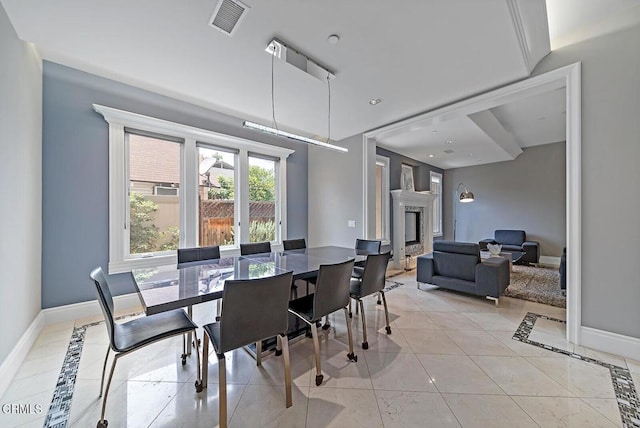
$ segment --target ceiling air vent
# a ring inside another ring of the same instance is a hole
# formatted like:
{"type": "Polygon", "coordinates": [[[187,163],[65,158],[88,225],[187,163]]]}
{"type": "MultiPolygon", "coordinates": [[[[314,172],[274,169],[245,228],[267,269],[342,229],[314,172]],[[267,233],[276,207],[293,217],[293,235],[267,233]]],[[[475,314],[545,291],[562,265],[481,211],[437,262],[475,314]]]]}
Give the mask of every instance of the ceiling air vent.
{"type": "Polygon", "coordinates": [[[217,5],[210,20],[210,25],[230,36],[232,36],[238,25],[245,15],[249,7],[237,0],[220,0],[217,5]]]}
{"type": "Polygon", "coordinates": [[[450,154],[454,153],[454,150],[448,149],[443,151],[445,152],[443,153],[450,154]]]}

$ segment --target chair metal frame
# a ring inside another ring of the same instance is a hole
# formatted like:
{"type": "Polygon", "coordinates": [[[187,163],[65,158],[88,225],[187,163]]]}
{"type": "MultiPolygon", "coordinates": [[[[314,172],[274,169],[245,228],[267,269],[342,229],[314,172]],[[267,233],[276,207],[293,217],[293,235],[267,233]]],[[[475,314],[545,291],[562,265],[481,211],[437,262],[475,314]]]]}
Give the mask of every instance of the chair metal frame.
{"type": "MultiPolygon", "coordinates": [[[[210,260],[216,260],[221,258],[219,246],[208,246],[206,247],[196,247],[178,248],[177,250],[178,266],[210,260]]],[[[192,339],[191,335],[189,332],[183,341],[182,365],[186,364],[186,358],[191,355],[192,339]]],[[[222,309],[221,300],[217,300],[217,310],[216,321],[218,321],[222,309]]],[[[187,308],[187,314],[191,319],[193,315],[193,310],[190,304],[187,308]]]]}
{"type": "MultiPolygon", "coordinates": [[[[224,352],[219,352],[214,348],[218,360],[219,412],[219,428],[227,428],[227,394],[226,371],[226,362],[224,352]]],[[[277,346],[281,351],[283,355],[285,375],[285,401],[287,409],[292,406],[292,380],[291,373],[290,356],[287,336],[286,331],[277,335],[277,346]]],[[[208,386],[208,377],[209,345],[211,340],[206,326],[202,326],[205,330],[203,343],[202,374],[202,388],[199,392],[208,386]]],[[[227,287],[233,287],[234,283],[246,282],[265,281],[274,277],[268,277],[259,279],[245,280],[232,280],[225,284],[225,294],[227,291],[227,287]]],[[[262,340],[269,337],[265,337],[255,342],[256,346],[256,357],[257,365],[261,367],[261,350],[262,340]]],[[[287,273],[278,275],[279,277],[288,275],[291,283],[292,273],[288,271],[287,273]]],[[[220,322],[224,323],[224,308],[220,322]]],[[[239,347],[246,346],[241,344],[239,347]]]]}
{"type": "MultiPolygon", "coordinates": [[[[359,306],[362,323],[363,337],[362,348],[366,350],[368,346],[365,315],[363,298],[373,294],[377,293],[382,300],[384,307],[386,322],[386,327],[385,329],[387,334],[391,334],[390,322],[388,308],[384,291],[385,278],[383,273],[381,289],[364,295],[361,291],[359,297],[352,294],[349,296],[356,301],[356,315],[358,311],[359,306]]],[[[385,272],[390,258],[390,253],[381,253],[383,254],[369,255],[367,258],[367,262],[365,266],[362,278],[356,280],[361,281],[360,290],[362,290],[362,285],[365,280],[370,280],[367,274],[367,268],[369,265],[370,257],[376,258],[381,257],[386,257],[385,272]]],[[[349,303],[349,315],[351,318],[351,300],[349,303]]]]}
{"type": "MultiPolygon", "coordinates": [[[[321,365],[319,341],[316,323],[325,315],[327,320],[326,324],[327,328],[323,325],[325,331],[328,327],[328,317],[329,313],[323,314],[311,320],[308,320],[290,307],[288,311],[306,323],[310,328],[314,346],[314,351],[316,367],[316,375],[315,380],[316,386],[320,386],[323,381],[323,376],[321,370],[321,365]]],[[[344,265],[348,265],[346,281],[345,287],[347,292],[347,300],[350,301],[349,290],[350,273],[352,272],[354,260],[352,259],[345,262],[329,265],[321,265],[318,274],[318,279],[315,285],[316,289],[316,293],[314,293],[313,310],[315,316],[317,292],[323,287],[323,271],[344,265]]],[[[349,346],[349,352],[347,355],[349,361],[357,362],[358,358],[354,351],[352,331],[351,325],[348,313],[347,304],[342,309],[344,313],[347,327],[349,346]]]]}
{"type": "MultiPolygon", "coordinates": [[[[107,428],[108,422],[105,418],[106,406],[110,387],[117,362],[120,358],[133,352],[155,343],[175,336],[184,335],[184,332],[176,332],[156,339],[142,345],[136,346],[126,351],[117,351],[113,342],[112,334],[109,335],[109,342],[103,365],[99,396],[102,400],[101,416],[97,424],[97,428],[107,428]],[[103,390],[106,370],[108,359],[112,349],[114,352],[114,358],[112,362],[106,386],[103,390]]],[[[115,324],[111,309],[105,300],[106,298],[103,294],[98,285],[99,279],[96,277],[103,275],[106,288],[109,289],[109,285],[100,266],[90,273],[90,278],[97,284],[98,298],[99,302],[102,307],[105,317],[105,322],[115,324]]],[[[197,344],[197,327],[192,330],[196,341],[197,377],[195,383],[196,391],[202,391],[202,376],[200,362],[199,346],[197,344]]]]}

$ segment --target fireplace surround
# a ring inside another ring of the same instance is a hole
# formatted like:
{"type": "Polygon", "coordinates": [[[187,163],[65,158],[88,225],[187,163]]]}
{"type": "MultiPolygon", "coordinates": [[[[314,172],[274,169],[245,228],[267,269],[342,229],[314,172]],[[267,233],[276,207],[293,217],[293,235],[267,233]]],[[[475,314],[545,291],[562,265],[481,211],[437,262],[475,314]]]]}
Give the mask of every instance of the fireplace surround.
{"type": "Polygon", "coordinates": [[[433,230],[432,220],[433,202],[437,195],[429,191],[392,190],[393,216],[393,258],[390,262],[390,266],[395,269],[403,269],[407,255],[415,256],[426,253],[432,252],[433,230]],[[410,228],[415,228],[415,232],[410,228]]]}

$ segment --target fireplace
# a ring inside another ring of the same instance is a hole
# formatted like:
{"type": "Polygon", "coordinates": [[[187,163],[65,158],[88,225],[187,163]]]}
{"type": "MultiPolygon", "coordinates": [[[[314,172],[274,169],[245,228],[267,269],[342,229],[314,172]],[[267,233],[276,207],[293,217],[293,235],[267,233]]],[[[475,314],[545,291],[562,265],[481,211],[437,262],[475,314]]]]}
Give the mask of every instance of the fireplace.
{"type": "Polygon", "coordinates": [[[406,256],[414,256],[431,252],[433,235],[431,214],[433,209],[433,200],[438,196],[430,191],[422,191],[418,192],[405,190],[391,190],[393,205],[393,258],[390,265],[393,269],[400,269],[405,268],[408,260],[415,259],[415,257],[410,258],[406,256]]]}
{"type": "Polygon", "coordinates": [[[421,213],[412,211],[405,211],[405,247],[408,246],[418,244],[421,242],[421,233],[420,229],[421,213]]]}

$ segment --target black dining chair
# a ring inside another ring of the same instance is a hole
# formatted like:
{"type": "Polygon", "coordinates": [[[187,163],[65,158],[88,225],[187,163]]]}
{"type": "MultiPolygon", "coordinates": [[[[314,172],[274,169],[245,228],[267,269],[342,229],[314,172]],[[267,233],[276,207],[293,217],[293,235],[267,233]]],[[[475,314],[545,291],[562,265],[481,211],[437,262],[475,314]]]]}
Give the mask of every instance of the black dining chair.
{"type": "Polygon", "coordinates": [[[240,251],[242,256],[263,253],[271,253],[271,246],[270,242],[260,242],[256,243],[240,243],[240,251]]]}
{"type": "MultiPolygon", "coordinates": [[[[381,240],[374,240],[356,239],[355,250],[365,252],[371,254],[375,254],[380,253],[381,249],[381,240]]],[[[358,279],[362,277],[363,269],[366,262],[365,261],[356,262],[353,272],[352,277],[358,279]]],[[[377,303],[378,305],[381,304],[381,298],[382,297],[378,296],[377,303]]],[[[358,307],[356,307],[356,313],[358,313],[358,307]]]]}
{"type": "Polygon", "coordinates": [[[306,242],[304,238],[299,239],[283,240],[283,249],[286,251],[292,250],[305,249],[306,247],[306,242]]]}
{"type": "Polygon", "coordinates": [[[356,239],[355,249],[358,250],[365,251],[371,253],[379,253],[381,248],[381,240],[374,240],[356,239]]]}
{"type": "MultiPolygon", "coordinates": [[[[283,247],[284,251],[288,251],[302,249],[306,249],[306,241],[303,237],[299,239],[283,240],[283,247]]],[[[314,284],[316,277],[312,277],[297,281],[304,281],[306,288],[306,295],[309,295],[309,283],[314,284]]],[[[297,289],[295,291],[295,298],[297,298],[297,289]]],[[[298,288],[294,280],[294,287],[298,288]]]]}
{"type": "Polygon", "coordinates": [[[343,309],[347,326],[349,345],[349,352],[347,356],[350,361],[357,361],[357,357],[354,352],[351,324],[347,312],[350,296],[350,282],[354,259],[342,263],[320,266],[315,287],[314,293],[289,302],[289,311],[308,324],[311,330],[313,340],[316,365],[316,376],[315,381],[317,386],[322,385],[323,377],[321,370],[320,351],[316,323],[333,312],[343,309]]]}
{"type": "Polygon", "coordinates": [[[205,333],[203,344],[203,386],[207,387],[209,340],[212,344],[219,363],[219,427],[227,427],[227,402],[225,353],[256,342],[256,355],[259,366],[262,340],[277,336],[278,346],[282,351],[284,359],[286,399],[286,407],[292,407],[290,362],[287,336],[289,291],[291,286],[292,272],[287,272],[279,275],[249,280],[229,280],[225,282],[223,294],[224,305],[220,322],[203,325],[205,333]]]}
{"type": "Polygon", "coordinates": [[[350,284],[350,297],[356,300],[356,304],[360,306],[360,314],[362,321],[363,336],[362,349],[368,349],[368,346],[363,298],[372,294],[379,293],[383,300],[386,320],[386,333],[391,334],[387,304],[384,292],[386,270],[390,257],[390,253],[384,253],[382,254],[370,254],[367,258],[363,273],[361,278],[352,278],[350,284]]]}
{"type": "Polygon", "coordinates": [[[220,251],[219,246],[210,246],[206,247],[180,248],[177,251],[178,261],[178,265],[191,262],[196,262],[206,260],[212,260],[220,258],[220,251]]]}
{"type": "MultiPolygon", "coordinates": [[[[119,358],[158,341],[190,332],[197,336],[197,326],[182,309],[177,309],[143,317],[120,323],[114,322],[114,307],[112,295],[109,288],[108,280],[101,268],[97,267],[91,271],[90,276],[95,285],[99,303],[103,313],[109,337],[109,346],[105,357],[101,379],[100,394],[103,399],[100,421],[96,424],[98,428],[107,428],[108,422],[105,418],[105,413],[108,394],[116,365],[119,358]],[[115,352],[108,379],[103,395],[104,380],[108,358],[111,350],[115,352]]],[[[197,371],[196,390],[202,390],[202,385],[199,351],[197,347],[196,352],[198,366],[197,371]]]]}
{"type": "MultiPolygon", "coordinates": [[[[177,250],[178,264],[178,268],[186,264],[196,262],[220,259],[220,251],[219,246],[209,246],[205,247],[200,247],[180,248],[177,250]]],[[[217,299],[217,312],[216,321],[219,320],[219,315],[221,311],[221,300],[217,299]]],[[[188,336],[187,339],[184,351],[185,354],[189,354],[190,350],[187,344],[191,341],[188,336]]],[[[192,306],[187,306],[187,314],[192,318],[192,306]]]]}

